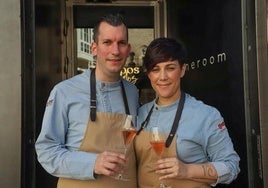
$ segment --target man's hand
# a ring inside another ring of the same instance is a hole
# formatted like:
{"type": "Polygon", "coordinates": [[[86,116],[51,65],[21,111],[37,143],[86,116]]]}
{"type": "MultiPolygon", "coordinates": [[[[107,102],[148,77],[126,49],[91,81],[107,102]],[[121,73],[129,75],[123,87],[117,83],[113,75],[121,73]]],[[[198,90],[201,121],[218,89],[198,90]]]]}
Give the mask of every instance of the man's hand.
{"type": "Polygon", "coordinates": [[[118,153],[106,151],[100,153],[97,158],[96,161],[94,168],[94,173],[100,175],[112,176],[113,175],[116,173],[122,173],[122,166],[123,168],[126,164],[126,159],[125,155],[118,153]]]}

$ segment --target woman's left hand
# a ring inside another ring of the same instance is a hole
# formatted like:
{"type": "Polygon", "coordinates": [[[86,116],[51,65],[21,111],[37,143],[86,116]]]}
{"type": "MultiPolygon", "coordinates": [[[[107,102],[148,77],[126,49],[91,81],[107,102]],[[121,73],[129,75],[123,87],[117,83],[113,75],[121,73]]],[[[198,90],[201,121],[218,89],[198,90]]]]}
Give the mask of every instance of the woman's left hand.
{"type": "Polygon", "coordinates": [[[160,180],[164,179],[173,178],[186,179],[187,177],[187,164],[184,163],[175,157],[171,158],[167,158],[159,159],[157,162],[156,174],[163,175],[159,178],[160,180]]]}

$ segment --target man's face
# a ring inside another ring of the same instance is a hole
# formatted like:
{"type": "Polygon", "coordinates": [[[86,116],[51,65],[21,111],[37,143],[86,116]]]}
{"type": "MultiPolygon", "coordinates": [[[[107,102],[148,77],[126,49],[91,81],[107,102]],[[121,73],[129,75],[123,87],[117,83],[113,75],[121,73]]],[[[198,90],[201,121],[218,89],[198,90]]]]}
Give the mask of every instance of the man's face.
{"type": "Polygon", "coordinates": [[[123,24],[119,26],[113,26],[103,21],[100,25],[99,29],[98,42],[93,42],[91,46],[91,52],[93,56],[96,56],[96,74],[98,78],[104,81],[115,81],[119,79],[121,69],[122,69],[125,64],[127,58],[131,49],[131,47],[127,39],[127,32],[126,28],[123,24]]]}

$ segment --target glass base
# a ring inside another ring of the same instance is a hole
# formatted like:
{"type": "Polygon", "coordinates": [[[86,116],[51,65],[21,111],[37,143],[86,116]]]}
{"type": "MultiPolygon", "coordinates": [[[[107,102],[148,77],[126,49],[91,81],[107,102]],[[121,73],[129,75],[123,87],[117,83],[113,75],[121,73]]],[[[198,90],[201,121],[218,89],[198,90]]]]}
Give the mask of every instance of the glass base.
{"type": "Polygon", "coordinates": [[[126,177],[125,178],[123,174],[117,174],[113,176],[109,176],[112,178],[120,181],[130,181],[130,179],[126,177]]]}
{"type": "Polygon", "coordinates": [[[165,183],[160,183],[159,188],[171,188],[173,187],[163,184],[165,183]]]}

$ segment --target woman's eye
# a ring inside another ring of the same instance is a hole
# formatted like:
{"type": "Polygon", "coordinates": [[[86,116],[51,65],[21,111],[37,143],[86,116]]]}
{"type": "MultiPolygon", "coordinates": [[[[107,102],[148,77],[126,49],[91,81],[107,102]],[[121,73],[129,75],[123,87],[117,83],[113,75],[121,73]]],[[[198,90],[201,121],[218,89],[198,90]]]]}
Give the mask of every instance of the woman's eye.
{"type": "Polygon", "coordinates": [[[159,69],[153,69],[150,71],[155,72],[159,71],[159,69]]]}

